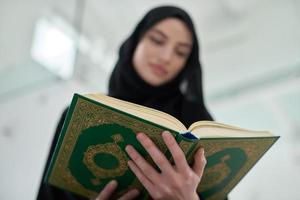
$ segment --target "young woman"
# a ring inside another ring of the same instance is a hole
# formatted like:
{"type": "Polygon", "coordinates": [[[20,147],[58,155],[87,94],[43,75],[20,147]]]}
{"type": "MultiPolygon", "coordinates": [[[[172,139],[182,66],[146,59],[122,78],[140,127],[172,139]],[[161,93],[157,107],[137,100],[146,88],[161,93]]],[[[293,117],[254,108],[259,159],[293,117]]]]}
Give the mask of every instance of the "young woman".
{"type": "MultiPolygon", "coordinates": [[[[162,6],[150,10],[140,22],[130,36],[122,45],[119,52],[119,59],[112,73],[109,84],[109,95],[121,99],[153,108],[166,112],[174,116],[184,123],[187,127],[194,122],[200,120],[212,120],[204,104],[202,92],[201,65],[200,67],[198,41],[192,21],[187,13],[179,8],[171,6],[162,6]]],[[[137,134],[137,138],[147,151],[162,172],[158,172],[146,161],[140,155],[132,146],[128,145],[126,150],[131,159],[127,164],[150,194],[153,199],[199,199],[196,189],[200,182],[206,161],[204,155],[203,149],[201,149],[195,154],[193,166],[189,166],[183,153],[172,136],[167,132],[163,132],[162,136],[174,159],[175,165],[171,165],[169,162],[148,137],[142,133],[137,134]]],[[[41,183],[38,199],[83,199],[69,193],[41,183]]],[[[113,180],[101,191],[97,199],[109,199],[117,187],[117,183],[113,180]]],[[[133,189],[120,198],[123,199],[132,199],[138,197],[138,191],[133,189]]],[[[63,122],[66,112],[65,112],[60,121],[53,143],[50,155],[51,155],[63,122]]]]}

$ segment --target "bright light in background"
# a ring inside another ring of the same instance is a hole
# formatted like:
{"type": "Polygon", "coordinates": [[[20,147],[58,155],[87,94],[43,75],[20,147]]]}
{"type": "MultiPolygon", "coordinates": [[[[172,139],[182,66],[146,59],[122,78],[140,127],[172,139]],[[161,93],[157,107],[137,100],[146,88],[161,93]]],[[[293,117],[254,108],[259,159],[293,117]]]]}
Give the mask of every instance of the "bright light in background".
{"type": "Polygon", "coordinates": [[[34,60],[55,74],[59,76],[64,79],[69,79],[73,75],[75,60],[76,53],[75,34],[61,19],[49,20],[43,18],[38,20],[36,24],[31,51],[31,55],[34,60]]]}

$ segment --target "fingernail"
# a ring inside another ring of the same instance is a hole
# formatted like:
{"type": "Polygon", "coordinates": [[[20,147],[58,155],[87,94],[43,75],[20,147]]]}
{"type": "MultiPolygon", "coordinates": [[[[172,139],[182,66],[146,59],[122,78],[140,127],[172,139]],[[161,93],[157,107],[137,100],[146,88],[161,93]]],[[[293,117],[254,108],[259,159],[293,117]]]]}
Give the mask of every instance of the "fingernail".
{"type": "Polygon", "coordinates": [[[131,147],[132,149],[131,145],[127,145],[125,148],[126,153],[127,152],[131,151],[131,147]]]}
{"type": "Polygon", "coordinates": [[[166,130],[161,133],[163,134],[172,134],[168,131],[166,130]]]}
{"type": "Polygon", "coordinates": [[[138,141],[139,140],[144,138],[144,133],[138,133],[136,137],[137,137],[138,141]]]}
{"type": "Polygon", "coordinates": [[[205,151],[204,153],[204,148],[199,149],[201,150],[201,154],[203,154],[204,156],[205,151]]]}
{"type": "Polygon", "coordinates": [[[113,187],[116,186],[118,184],[116,180],[112,180],[108,183],[113,187]]]}
{"type": "Polygon", "coordinates": [[[167,137],[168,138],[172,137],[172,134],[168,131],[163,131],[162,133],[163,137],[167,137]]]}

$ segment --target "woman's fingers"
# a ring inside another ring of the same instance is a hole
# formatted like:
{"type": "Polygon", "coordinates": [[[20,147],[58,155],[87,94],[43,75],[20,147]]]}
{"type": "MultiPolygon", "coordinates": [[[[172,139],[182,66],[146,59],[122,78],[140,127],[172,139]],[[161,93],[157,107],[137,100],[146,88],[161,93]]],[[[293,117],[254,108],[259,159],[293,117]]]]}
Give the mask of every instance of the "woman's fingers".
{"type": "Polygon", "coordinates": [[[157,180],[159,176],[159,175],[153,167],[130,145],[127,145],[125,149],[128,154],[134,163],[141,171],[141,173],[142,173],[148,177],[153,182],[157,180]]]}
{"type": "Polygon", "coordinates": [[[205,149],[201,148],[199,149],[198,149],[194,157],[194,160],[193,171],[201,178],[203,174],[204,169],[206,164],[206,159],[204,154],[204,150],[205,149]]]}
{"type": "Polygon", "coordinates": [[[128,192],[118,199],[119,200],[129,200],[134,199],[139,195],[139,191],[136,189],[135,189],[128,191],[128,192]]]}
{"type": "MultiPolygon", "coordinates": [[[[113,194],[117,187],[117,181],[113,180],[109,182],[100,193],[96,198],[95,200],[109,200],[113,194]]],[[[119,200],[130,200],[135,198],[139,195],[139,191],[136,189],[134,189],[129,191],[120,197],[119,200]]]]}
{"type": "Polygon", "coordinates": [[[205,159],[203,149],[197,151],[195,158],[195,162],[192,169],[188,164],[183,152],[173,136],[167,132],[163,132],[163,139],[172,155],[175,162],[175,169],[160,150],[154,144],[149,137],[142,133],[137,134],[137,138],[156,164],[161,170],[160,174],[130,145],[126,146],[126,151],[132,160],[128,161],[128,165],[132,171],[140,181],[153,199],[194,199],[198,198],[196,191],[196,189],[201,179],[205,164],[205,159]]]}
{"type": "MultiPolygon", "coordinates": [[[[148,174],[143,173],[139,168],[134,162],[130,160],[129,162],[128,160],[128,165],[133,172],[139,180],[149,193],[151,193],[153,192],[155,187],[153,186],[159,182],[157,179],[157,182],[151,182],[156,180],[149,180],[146,175],[148,174]]],[[[152,177],[148,175],[148,177],[152,178],[152,177]]]]}
{"type": "Polygon", "coordinates": [[[184,154],[182,150],[179,146],[177,142],[170,132],[166,131],[165,130],[162,134],[163,139],[168,148],[171,153],[175,163],[176,167],[176,169],[180,172],[187,173],[190,169],[190,168],[187,162],[184,154]]]}
{"type": "Polygon", "coordinates": [[[173,170],[172,166],[171,165],[164,155],[157,147],[152,141],[149,137],[142,133],[138,133],[137,138],[142,145],[151,157],[155,163],[160,169],[162,171],[169,172],[173,170]]]}
{"type": "Polygon", "coordinates": [[[117,187],[117,181],[113,180],[109,182],[100,193],[96,198],[95,200],[109,200],[109,199],[117,187]]]}

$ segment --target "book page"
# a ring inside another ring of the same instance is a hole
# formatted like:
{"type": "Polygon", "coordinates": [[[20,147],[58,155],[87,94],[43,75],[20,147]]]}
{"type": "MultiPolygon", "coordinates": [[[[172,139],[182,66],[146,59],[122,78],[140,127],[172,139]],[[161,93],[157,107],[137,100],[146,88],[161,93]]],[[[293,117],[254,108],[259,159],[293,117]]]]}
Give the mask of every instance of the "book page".
{"type": "Polygon", "coordinates": [[[83,96],[89,98],[106,105],[136,116],[160,125],[170,129],[178,132],[183,133],[187,131],[186,127],[177,119],[174,117],[168,114],[158,110],[150,108],[140,105],[118,99],[104,95],[100,94],[88,94],[83,96]]]}
{"type": "Polygon", "coordinates": [[[188,130],[193,133],[196,137],[201,138],[213,138],[234,137],[238,137],[236,138],[245,137],[270,137],[274,136],[273,134],[267,131],[258,131],[248,130],[237,127],[232,126],[211,121],[200,121],[192,124],[188,130]]]}

